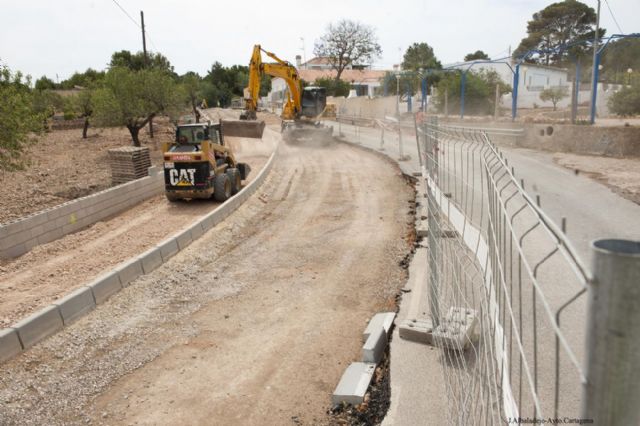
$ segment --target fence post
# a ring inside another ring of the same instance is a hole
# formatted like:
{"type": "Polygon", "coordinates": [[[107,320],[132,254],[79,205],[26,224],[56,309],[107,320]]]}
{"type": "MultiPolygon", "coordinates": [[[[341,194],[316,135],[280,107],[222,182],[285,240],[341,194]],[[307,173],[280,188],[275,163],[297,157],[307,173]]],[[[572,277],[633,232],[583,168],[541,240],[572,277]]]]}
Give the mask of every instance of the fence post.
{"type": "MultiPolygon", "coordinates": [[[[437,240],[440,232],[439,225],[440,210],[435,200],[435,197],[428,180],[427,185],[427,204],[428,210],[427,214],[428,228],[429,275],[429,301],[431,321],[434,329],[440,324],[439,295],[439,258],[440,254],[437,240]]],[[[425,148],[426,158],[427,177],[431,184],[436,185],[437,181],[438,157],[438,145],[437,132],[434,131],[437,126],[437,117],[432,117],[430,126],[425,123],[424,130],[425,130],[426,146],[425,148]]]]}
{"type": "Polygon", "coordinates": [[[403,144],[401,128],[401,124],[400,115],[398,115],[398,127],[399,147],[399,160],[404,162],[405,158],[403,150],[403,144]]]}
{"type": "Polygon", "coordinates": [[[622,425],[640,424],[640,408],[637,404],[640,400],[640,242],[627,240],[605,239],[592,242],[593,262],[593,281],[589,289],[589,298],[586,345],[586,382],[583,386],[582,415],[583,419],[593,419],[595,424],[622,425]]]}

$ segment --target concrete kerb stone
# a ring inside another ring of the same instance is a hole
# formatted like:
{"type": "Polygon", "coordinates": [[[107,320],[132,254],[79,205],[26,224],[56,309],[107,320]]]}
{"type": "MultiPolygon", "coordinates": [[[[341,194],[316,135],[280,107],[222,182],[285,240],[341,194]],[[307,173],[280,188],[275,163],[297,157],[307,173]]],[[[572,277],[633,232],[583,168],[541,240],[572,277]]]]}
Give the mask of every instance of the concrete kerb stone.
{"type": "Polygon", "coordinates": [[[354,362],[346,369],[339,383],[333,393],[332,398],[333,405],[337,405],[343,403],[357,405],[362,403],[374,373],[376,365],[370,363],[354,362]]]}
{"type": "Polygon", "coordinates": [[[23,348],[18,335],[17,331],[13,328],[9,328],[5,329],[0,329],[0,363],[1,363],[9,359],[22,352],[23,348]]]}
{"type": "Polygon", "coordinates": [[[371,332],[367,340],[362,348],[362,362],[369,363],[378,364],[382,358],[385,349],[387,345],[387,334],[383,328],[379,326],[379,328],[371,332]]]}
{"type": "Polygon", "coordinates": [[[204,234],[204,230],[200,222],[201,221],[198,221],[190,227],[191,237],[192,241],[196,241],[198,239],[204,234]]]}
{"type": "MultiPolygon", "coordinates": [[[[120,284],[124,287],[128,286],[128,284],[136,279],[140,276],[144,274],[143,266],[141,261],[139,257],[137,257],[119,265],[115,270],[119,278],[120,284]]],[[[150,268],[152,264],[152,259],[149,259],[148,267],[150,268]]],[[[158,255],[161,261],[161,256],[158,252],[158,255]]],[[[156,258],[157,263],[158,258],[156,258]]]]}
{"type": "Polygon", "coordinates": [[[383,328],[388,337],[396,315],[396,312],[382,312],[374,315],[369,322],[363,334],[363,342],[366,342],[369,337],[372,333],[380,328],[383,328]]]}
{"type": "Polygon", "coordinates": [[[174,235],[174,237],[178,244],[179,250],[183,250],[187,247],[192,243],[191,230],[192,229],[188,228],[174,235]]]}
{"type": "Polygon", "coordinates": [[[162,257],[163,263],[168,261],[172,257],[180,251],[177,241],[174,237],[170,237],[157,245],[160,251],[162,257]]]}
{"type": "Polygon", "coordinates": [[[110,296],[118,292],[123,288],[120,280],[118,271],[114,270],[99,277],[88,285],[91,289],[94,297],[95,303],[98,305],[105,302],[110,296]]]}
{"type": "Polygon", "coordinates": [[[50,305],[22,320],[14,325],[20,339],[20,341],[24,349],[28,348],[47,337],[55,333],[63,328],[63,321],[58,306],[54,305],[50,305]]]}
{"type": "MultiPolygon", "coordinates": [[[[160,248],[157,246],[141,254],[138,258],[141,264],[142,270],[144,274],[148,274],[157,268],[162,265],[163,261],[160,248]]],[[[121,279],[122,282],[122,276],[121,279]]]]}
{"type": "Polygon", "coordinates": [[[53,303],[54,305],[58,306],[64,325],[67,326],[77,319],[95,308],[96,304],[91,288],[87,286],[84,286],[80,288],[53,303]]]}

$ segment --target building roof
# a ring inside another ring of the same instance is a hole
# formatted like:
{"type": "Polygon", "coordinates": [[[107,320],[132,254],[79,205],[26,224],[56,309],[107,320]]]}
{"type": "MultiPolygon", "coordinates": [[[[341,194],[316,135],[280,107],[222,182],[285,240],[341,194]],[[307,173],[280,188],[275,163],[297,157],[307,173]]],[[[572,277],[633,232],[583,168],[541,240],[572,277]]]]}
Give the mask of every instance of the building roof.
{"type": "Polygon", "coordinates": [[[302,64],[303,66],[306,65],[330,65],[329,58],[327,57],[315,57],[302,64]]]}
{"type": "MultiPolygon", "coordinates": [[[[351,83],[359,83],[376,82],[383,78],[386,72],[381,70],[361,70],[345,69],[341,75],[341,80],[351,83]]],[[[306,81],[311,83],[315,81],[319,78],[335,78],[337,74],[337,70],[332,69],[316,70],[308,69],[300,69],[298,72],[301,78],[306,81]]]]}

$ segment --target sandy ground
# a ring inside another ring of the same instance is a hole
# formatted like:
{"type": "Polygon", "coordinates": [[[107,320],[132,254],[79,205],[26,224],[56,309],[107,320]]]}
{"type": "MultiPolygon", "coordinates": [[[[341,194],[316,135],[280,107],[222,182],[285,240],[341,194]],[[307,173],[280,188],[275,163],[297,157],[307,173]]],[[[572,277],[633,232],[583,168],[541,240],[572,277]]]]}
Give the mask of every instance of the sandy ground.
{"type": "Polygon", "coordinates": [[[632,158],[622,159],[598,156],[589,156],[564,153],[555,153],[553,158],[556,163],[574,171],[578,174],[583,173],[596,180],[610,187],[614,192],[623,197],[640,205],[640,158],[632,158]]]}
{"type": "MultiPolygon", "coordinates": [[[[6,327],[78,287],[87,283],[116,265],[145,251],[216,207],[218,203],[207,200],[196,200],[189,202],[169,203],[163,195],[148,200],[112,218],[97,223],[79,232],[71,234],[50,243],[36,247],[28,253],[16,259],[0,261],[0,327],[6,327]]],[[[237,148],[237,160],[249,163],[253,170],[246,183],[258,174],[276,145],[274,140],[266,140],[254,148],[254,144],[241,139],[235,139],[229,143],[237,148]]]]}
{"type": "Polygon", "coordinates": [[[395,296],[407,278],[401,263],[410,251],[409,232],[413,219],[409,212],[414,189],[405,182],[396,166],[377,156],[340,143],[323,149],[284,145],[273,170],[261,190],[230,217],[153,273],[141,278],[75,324],[0,367],[0,416],[5,424],[329,424],[330,396],[347,364],[360,358],[362,330],[373,313],[395,308],[395,296]]]}
{"type": "MultiPolygon", "coordinates": [[[[0,211],[0,223],[4,223],[64,202],[102,190],[111,186],[111,175],[107,151],[112,148],[131,145],[130,133],[124,128],[90,128],[87,139],[81,139],[82,129],[57,130],[46,133],[35,143],[29,147],[25,157],[27,164],[24,170],[9,172],[0,171],[0,197],[2,204],[0,211]]],[[[162,142],[173,139],[173,133],[167,121],[158,120],[154,139],[149,138],[147,128],[140,131],[141,144],[150,148],[152,163],[158,165],[161,161],[160,149],[162,142]]]]}

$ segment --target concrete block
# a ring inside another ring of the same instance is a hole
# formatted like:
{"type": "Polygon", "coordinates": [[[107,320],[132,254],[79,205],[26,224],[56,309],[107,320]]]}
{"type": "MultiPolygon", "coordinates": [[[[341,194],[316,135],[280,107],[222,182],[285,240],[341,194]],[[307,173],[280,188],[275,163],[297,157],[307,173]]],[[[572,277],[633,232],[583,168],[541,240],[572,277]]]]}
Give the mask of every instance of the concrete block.
{"type": "Polygon", "coordinates": [[[162,242],[157,246],[160,250],[163,262],[165,262],[179,252],[179,247],[176,239],[172,237],[167,239],[162,242]]]}
{"type": "Polygon", "coordinates": [[[0,252],[0,256],[5,259],[10,259],[15,258],[20,256],[28,251],[25,246],[24,243],[5,249],[0,252]]]}
{"type": "Polygon", "coordinates": [[[433,331],[432,338],[434,346],[461,351],[465,350],[475,338],[475,329],[477,325],[477,315],[475,310],[456,307],[451,307],[447,314],[433,331]]]}
{"type": "Polygon", "coordinates": [[[112,271],[97,278],[88,285],[91,288],[96,304],[100,304],[106,301],[109,297],[122,289],[122,285],[120,281],[118,271],[112,271]]]}
{"type": "Polygon", "coordinates": [[[204,231],[200,223],[201,222],[196,222],[191,228],[191,235],[192,241],[196,241],[199,238],[204,234],[204,231]]]}
{"type": "Polygon", "coordinates": [[[23,347],[26,349],[47,337],[55,333],[63,328],[63,321],[58,306],[54,305],[50,305],[22,320],[14,325],[23,347]]]}
{"type": "Polygon", "coordinates": [[[360,362],[354,362],[346,369],[339,383],[333,393],[332,398],[333,405],[344,403],[355,405],[361,404],[364,400],[364,397],[371,381],[375,370],[375,364],[364,363],[360,362]]]}
{"type": "Polygon", "coordinates": [[[59,308],[65,327],[67,326],[77,319],[83,316],[90,311],[95,308],[96,305],[92,291],[90,287],[85,286],[76,290],[53,303],[59,308]]]}
{"type": "Polygon", "coordinates": [[[432,329],[433,329],[431,320],[425,319],[426,320],[409,319],[402,322],[399,326],[399,334],[400,338],[418,343],[430,345],[432,344],[432,329]]]}
{"type": "Polygon", "coordinates": [[[20,353],[23,349],[19,339],[18,334],[16,330],[12,328],[8,328],[6,329],[0,329],[0,363],[1,363],[11,358],[20,353]]]}
{"type": "Polygon", "coordinates": [[[4,238],[0,242],[0,249],[6,250],[7,249],[17,245],[22,244],[31,239],[30,230],[27,229],[10,235],[4,238]]]}
{"type": "Polygon", "coordinates": [[[180,250],[184,250],[187,246],[191,244],[192,241],[191,232],[190,228],[189,228],[175,235],[175,238],[178,244],[178,246],[180,250]]]}
{"type": "Polygon", "coordinates": [[[163,261],[160,248],[156,246],[142,254],[138,258],[140,261],[142,268],[144,274],[148,274],[157,268],[162,265],[163,261]]]}
{"type": "Polygon", "coordinates": [[[204,233],[205,233],[210,229],[213,227],[213,223],[210,217],[208,215],[204,217],[199,221],[199,222],[202,228],[204,233]]]}
{"type": "Polygon", "coordinates": [[[396,315],[396,312],[383,312],[374,315],[369,322],[363,334],[363,342],[366,342],[372,332],[380,328],[383,328],[388,337],[396,315]]]}
{"type": "Polygon", "coordinates": [[[388,342],[387,338],[387,334],[384,329],[381,327],[376,330],[372,331],[362,348],[362,362],[378,364],[381,360],[388,342]]]}
{"type": "MultiPolygon", "coordinates": [[[[128,261],[123,264],[120,264],[115,270],[119,277],[120,282],[123,287],[125,287],[140,276],[144,274],[142,263],[140,258],[135,258],[128,261]]],[[[153,259],[149,259],[148,267],[151,268],[154,262],[153,259]]],[[[161,261],[161,256],[158,249],[158,256],[160,259],[156,258],[155,263],[159,260],[161,261]]]]}
{"type": "Polygon", "coordinates": [[[428,237],[428,227],[426,226],[418,226],[416,229],[416,233],[417,237],[421,237],[424,238],[428,237]]]}
{"type": "MultiPolygon", "coordinates": [[[[59,227],[55,227],[55,228],[48,232],[39,236],[38,235],[37,241],[38,239],[38,244],[44,244],[49,242],[54,241],[62,237],[63,235],[62,230],[63,229],[59,227]]],[[[52,224],[55,225],[55,223],[52,224]]]]}

